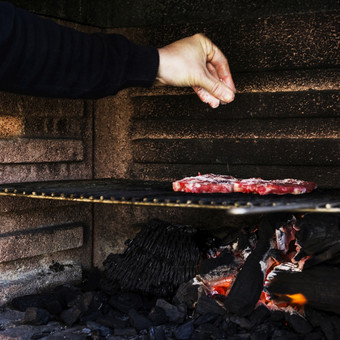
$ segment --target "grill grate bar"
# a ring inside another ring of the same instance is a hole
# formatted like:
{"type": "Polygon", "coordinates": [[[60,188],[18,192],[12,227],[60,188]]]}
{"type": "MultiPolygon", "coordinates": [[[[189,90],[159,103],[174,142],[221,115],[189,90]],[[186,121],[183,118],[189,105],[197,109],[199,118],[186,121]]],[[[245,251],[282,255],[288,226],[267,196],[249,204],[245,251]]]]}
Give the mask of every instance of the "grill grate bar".
{"type": "Polygon", "coordinates": [[[223,194],[194,194],[173,192],[169,183],[145,182],[135,182],[124,180],[112,180],[104,179],[102,180],[61,181],[55,182],[40,182],[5,184],[0,185],[0,195],[44,199],[64,200],[80,202],[152,206],[178,207],[212,209],[222,209],[231,214],[248,214],[269,213],[289,211],[314,212],[325,212],[340,213],[340,189],[325,190],[319,189],[311,193],[303,195],[269,195],[263,196],[239,193],[223,194]]]}

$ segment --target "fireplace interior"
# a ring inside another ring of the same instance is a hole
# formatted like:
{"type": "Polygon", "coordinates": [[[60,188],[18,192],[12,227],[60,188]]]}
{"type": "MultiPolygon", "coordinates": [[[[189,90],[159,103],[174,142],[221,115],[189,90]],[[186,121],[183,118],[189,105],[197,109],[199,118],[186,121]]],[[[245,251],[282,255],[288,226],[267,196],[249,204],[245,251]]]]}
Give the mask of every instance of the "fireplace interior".
{"type": "Polygon", "coordinates": [[[29,97],[1,92],[0,100],[0,339],[102,339],[337,339],[340,335],[339,247],[340,233],[339,52],[339,3],[333,0],[288,2],[284,5],[275,1],[210,1],[208,8],[204,1],[167,1],[161,4],[151,0],[131,4],[121,1],[102,1],[100,5],[86,0],[73,3],[62,1],[53,6],[35,1],[15,0],[15,4],[65,25],[87,32],[121,33],[138,43],[160,47],[177,39],[199,32],[204,33],[216,43],[227,56],[237,90],[235,102],[212,109],[200,102],[191,89],[174,88],[126,89],[115,96],[96,100],[77,100],[29,97]],[[175,193],[171,188],[172,181],[199,173],[227,174],[241,178],[261,177],[265,179],[294,178],[316,182],[319,188],[305,195],[199,194],[175,193]]]}

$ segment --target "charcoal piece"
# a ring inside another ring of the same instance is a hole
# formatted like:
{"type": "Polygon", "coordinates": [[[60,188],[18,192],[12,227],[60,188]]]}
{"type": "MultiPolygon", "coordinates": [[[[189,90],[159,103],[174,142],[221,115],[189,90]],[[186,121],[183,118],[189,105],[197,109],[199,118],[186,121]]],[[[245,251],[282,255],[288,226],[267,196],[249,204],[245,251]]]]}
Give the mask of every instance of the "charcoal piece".
{"type": "Polygon", "coordinates": [[[196,319],[194,320],[194,324],[195,326],[199,326],[208,323],[213,323],[219,318],[219,314],[207,313],[202,315],[201,315],[196,319]]]}
{"type": "Polygon", "coordinates": [[[174,335],[177,340],[183,340],[190,339],[194,331],[193,319],[192,321],[187,322],[182,325],[178,326],[173,332],[174,335]]]}
{"type": "Polygon", "coordinates": [[[255,324],[248,319],[244,317],[239,316],[234,314],[235,315],[231,315],[229,318],[230,321],[236,324],[243,329],[248,330],[250,330],[254,325],[255,324]]]}
{"type": "Polygon", "coordinates": [[[223,315],[227,312],[216,302],[216,300],[212,297],[207,296],[204,292],[202,292],[200,298],[199,298],[196,306],[196,310],[199,314],[203,315],[209,313],[221,315],[223,315]]]}
{"type": "Polygon", "coordinates": [[[285,319],[290,326],[294,329],[296,333],[303,335],[310,333],[313,329],[312,325],[301,315],[295,312],[293,313],[285,313],[285,319]]]}
{"type": "Polygon", "coordinates": [[[67,324],[69,326],[71,326],[75,324],[80,318],[82,314],[81,310],[80,310],[75,306],[63,311],[60,315],[61,320],[67,324]]]}
{"type": "Polygon", "coordinates": [[[90,321],[95,321],[103,315],[102,312],[98,310],[83,316],[81,316],[80,321],[82,323],[86,323],[90,321]]]}
{"type": "Polygon", "coordinates": [[[278,218],[269,214],[261,221],[259,228],[259,239],[256,245],[256,247],[248,257],[237,277],[225,301],[225,307],[231,312],[241,316],[247,316],[254,310],[255,306],[259,299],[263,288],[264,276],[261,266],[261,261],[264,261],[266,254],[270,248],[270,240],[274,234],[275,226],[282,224],[276,221],[277,218],[280,221],[280,214],[278,218]]]}
{"type": "Polygon", "coordinates": [[[128,323],[128,320],[123,320],[120,318],[116,317],[112,315],[102,315],[95,319],[95,320],[97,323],[102,325],[113,329],[116,328],[123,328],[127,327],[128,323]]]}
{"type": "Polygon", "coordinates": [[[165,326],[151,326],[149,330],[149,336],[150,340],[166,340],[165,332],[164,327],[165,326]]]}
{"type": "Polygon", "coordinates": [[[272,337],[271,336],[275,330],[275,326],[272,323],[268,322],[264,322],[266,323],[262,323],[252,328],[251,333],[250,339],[253,340],[262,340],[269,339],[272,337]]]}
{"type": "Polygon", "coordinates": [[[214,270],[219,267],[231,265],[234,261],[234,255],[231,254],[228,249],[224,249],[218,257],[214,258],[206,259],[201,262],[199,272],[200,276],[203,276],[208,273],[212,270],[214,270]]]}
{"type": "Polygon", "coordinates": [[[219,329],[214,325],[210,323],[204,323],[195,328],[194,333],[192,339],[200,339],[204,340],[209,339],[223,339],[223,330],[219,329]]]}
{"type": "Polygon", "coordinates": [[[152,325],[157,326],[164,324],[167,322],[167,316],[164,310],[161,308],[157,306],[156,306],[154,307],[153,307],[148,315],[148,319],[152,322],[152,325]]]}
{"type": "Polygon", "coordinates": [[[138,310],[143,306],[143,302],[141,297],[138,294],[125,292],[122,292],[116,295],[115,295],[110,298],[109,303],[112,307],[126,314],[129,310],[133,309],[138,310]]]}
{"type": "Polygon", "coordinates": [[[334,327],[337,331],[340,331],[340,317],[339,317],[335,315],[330,315],[329,319],[330,319],[334,327]]]}
{"type": "Polygon", "coordinates": [[[105,279],[114,284],[118,282],[122,290],[151,294],[160,297],[164,297],[172,295],[181,283],[189,281],[195,275],[197,266],[200,258],[200,250],[195,240],[197,230],[191,227],[172,224],[157,220],[152,220],[145,226],[142,229],[130,243],[124,253],[119,256],[109,255],[104,264],[105,269],[104,274],[105,279]]]}
{"type": "Polygon", "coordinates": [[[56,287],[53,291],[53,295],[55,295],[59,301],[61,301],[64,307],[65,308],[71,304],[77,297],[77,296],[81,294],[80,290],[77,288],[71,285],[63,285],[56,287]]]}
{"type": "Polygon", "coordinates": [[[337,255],[338,257],[340,254],[340,219],[337,215],[327,214],[306,214],[305,216],[297,221],[297,226],[298,230],[295,235],[298,243],[304,253],[310,256],[316,255],[319,259],[313,261],[313,258],[305,263],[305,268],[328,260],[337,255]]]}
{"type": "Polygon", "coordinates": [[[56,299],[51,299],[51,300],[46,302],[44,306],[49,313],[53,315],[58,315],[63,311],[63,307],[61,301],[56,299]]]}
{"type": "Polygon", "coordinates": [[[272,335],[271,338],[271,340],[281,340],[285,339],[294,340],[299,340],[299,336],[296,334],[287,330],[275,330],[272,335]]]}
{"type": "Polygon", "coordinates": [[[257,325],[257,324],[261,323],[265,320],[270,317],[271,312],[269,310],[264,304],[261,304],[256,307],[256,308],[251,314],[249,317],[249,320],[253,323],[257,325]]]}
{"type": "Polygon", "coordinates": [[[24,321],[26,324],[35,325],[43,325],[47,324],[50,318],[50,315],[48,311],[44,309],[35,307],[30,307],[26,309],[24,317],[24,321]]]}
{"type": "Polygon", "coordinates": [[[177,290],[175,295],[173,299],[173,303],[177,305],[181,303],[184,303],[190,309],[194,308],[194,304],[197,302],[198,296],[198,290],[199,286],[197,285],[193,285],[193,280],[189,281],[181,284],[177,290]]]}
{"type": "Polygon", "coordinates": [[[275,310],[270,313],[270,320],[274,322],[276,322],[283,321],[285,318],[285,312],[280,310],[275,310]]]}
{"type": "Polygon", "coordinates": [[[142,329],[147,329],[152,326],[152,322],[147,318],[143,315],[137,312],[136,310],[132,309],[128,313],[131,325],[139,331],[144,330],[142,329]]]}
{"type": "MultiPolygon", "coordinates": [[[[305,337],[306,340],[318,340],[323,339],[325,338],[321,331],[316,332],[315,330],[314,332],[307,334],[305,337]]],[[[335,337],[332,339],[339,339],[339,337],[335,337]]]]}
{"type": "Polygon", "coordinates": [[[162,299],[158,299],[156,303],[156,306],[164,310],[165,314],[166,314],[168,319],[170,322],[181,323],[184,321],[186,314],[182,312],[174,305],[173,305],[162,299]]]}
{"type": "Polygon", "coordinates": [[[340,315],[340,287],[338,283],[340,282],[340,268],[331,266],[319,265],[304,270],[301,272],[293,272],[282,270],[277,267],[272,271],[274,278],[268,284],[265,289],[275,301],[280,301],[281,297],[290,294],[295,294],[299,293],[304,295],[307,300],[307,305],[316,309],[326,311],[333,312],[340,315]]]}
{"type": "Polygon", "coordinates": [[[114,336],[120,337],[124,337],[125,340],[125,337],[130,337],[135,336],[137,335],[137,331],[133,328],[115,328],[114,331],[114,336]]]}
{"type": "Polygon", "coordinates": [[[108,337],[111,333],[111,330],[109,328],[92,321],[88,321],[86,324],[87,327],[92,330],[98,330],[100,331],[100,335],[104,337],[108,337]]]}
{"type": "Polygon", "coordinates": [[[88,291],[94,291],[98,290],[100,281],[101,281],[101,276],[102,274],[100,270],[96,267],[88,271],[84,271],[82,281],[81,289],[83,292],[88,291]]]}
{"type": "Polygon", "coordinates": [[[27,295],[20,297],[14,298],[11,303],[11,306],[15,309],[24,312],[27,308],[32,307],[41,308],[45,308],[45,306],[48,302],[49,300],[54,298],[55,297],[51,294],[45,293],[47,294],[37,294],[27,295]]]}

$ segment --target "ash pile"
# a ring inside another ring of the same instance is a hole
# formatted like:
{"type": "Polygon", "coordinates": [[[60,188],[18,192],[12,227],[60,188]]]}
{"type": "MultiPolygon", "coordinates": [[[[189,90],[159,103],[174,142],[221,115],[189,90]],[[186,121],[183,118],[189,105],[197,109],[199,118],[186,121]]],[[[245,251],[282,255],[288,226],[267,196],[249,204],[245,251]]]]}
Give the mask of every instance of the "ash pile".
{"type": "Polygon", "coordinates": [[[132,241],[128,241],[126,251],[120,255],[109,255],[105,262],[105,272],[96,271],[90,274],[81,287],[62,286],[49,293],[27,296],[13,300],[12,307],[5,308],[0,319],[0,337],[24,339],[129,339],[143,340],[182,339],[204,340],[211,339],[340,339],[340,294],[339,290],[340,232],[338,215],[323,214],[289,215],[265,215],[256,225],[230,231],[225,238],[220,239],[190,226],[184,226],[157,220],[150,221],[132,241]],[[26,337],[19,338],[20,330],[26,337]],[[3,318],[12,313],[13,317],[3,318]]]}

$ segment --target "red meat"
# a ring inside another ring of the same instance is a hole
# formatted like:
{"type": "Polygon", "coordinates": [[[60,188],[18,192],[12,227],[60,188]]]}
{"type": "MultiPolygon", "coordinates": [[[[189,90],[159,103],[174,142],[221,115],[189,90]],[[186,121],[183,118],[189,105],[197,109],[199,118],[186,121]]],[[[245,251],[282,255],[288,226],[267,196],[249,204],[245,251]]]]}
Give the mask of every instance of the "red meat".
{"type": "Polygon", "coordinates": [[[173,182],[173,190],[178,191],[196,193],[229,193],[233,191],[233,184],[237,179],[232,176],[210,174],[200,175],[193,177],[187,177],[179,181],[173,182]]]}
{"type": "Polygon", "coordinates": [[[269,180],[264,180],[260,178],[238,179],[232,176],[210,174],[200,175],[193,177],[189,177],[173,182],[173,190],[178,191],[194,193],[229,193],[233,192],[252,193],[261,195],[274,194],[280,195],[287,194],[300,194],[307,193],[313,190],[318,186],[314,183],[301,180],[291,179],[269,180]]]}
{"type": "Polygon", "coordinates": [[[279,195],[288,194],[300,194],[307,193],[315,189],[316,189],[317,185],[312,182],[307,182],[302,180],[290,179],[268,180],[264,180],[260,178],[251,178],[249,179],[244,179],[235,181],[234,186],[234,192],[251,193],[255,193],[260,195],[275,194],[279,195]]]}

